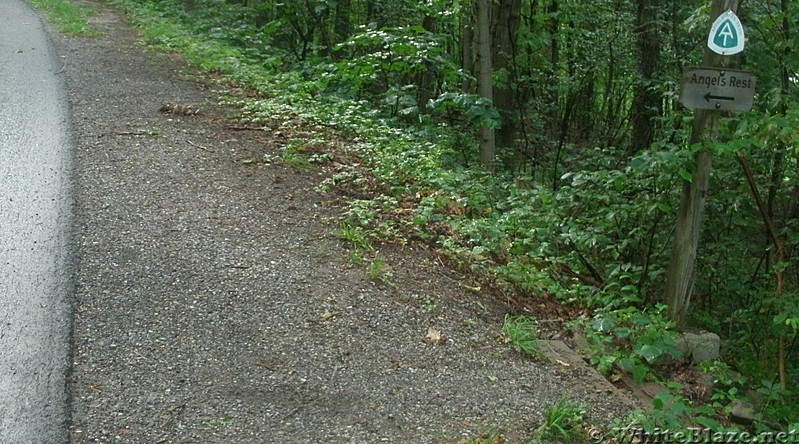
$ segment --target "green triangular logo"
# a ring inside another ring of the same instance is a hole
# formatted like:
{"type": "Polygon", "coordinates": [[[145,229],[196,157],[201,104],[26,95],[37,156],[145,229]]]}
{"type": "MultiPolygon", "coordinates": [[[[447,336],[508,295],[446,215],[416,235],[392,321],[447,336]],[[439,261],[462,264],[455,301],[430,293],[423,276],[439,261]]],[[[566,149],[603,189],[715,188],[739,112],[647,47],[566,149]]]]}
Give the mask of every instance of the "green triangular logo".
{"type": "Polygon", "coordinates": [[[721,23],[713,37],[713,41],[719,48],[733,48],[738,45],[739,37],[736,28],[731,20],[727,19],[721,23]]]}
{"type": "Polygon", "coordinates": [[[727,56],[739,53],[744,50],[745,40],[744,29],[738,17],[730,9],[717,17],[714,21],[708,34],[708,47],[714,52],[718,54],[727,56]]]}

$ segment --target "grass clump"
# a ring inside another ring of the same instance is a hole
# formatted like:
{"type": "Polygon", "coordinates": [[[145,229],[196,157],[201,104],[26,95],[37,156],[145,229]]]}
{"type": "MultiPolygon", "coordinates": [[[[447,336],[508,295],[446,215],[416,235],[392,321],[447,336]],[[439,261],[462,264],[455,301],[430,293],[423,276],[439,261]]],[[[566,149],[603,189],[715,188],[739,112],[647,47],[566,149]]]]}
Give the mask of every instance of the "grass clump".
{"type": "Polygon", "coordinates": [[[90,26],[88,19],[96,12],[93,8],[86,6],[78,6],[68,0],[27,0],[31,6],[43,12],[49,22],[53,24],[58,31],[66,34],[80,36],[95,36],[100,34],[90,26]]]}
{"type": "Polygon", "coordinates": [[[586,409],[585,405],[576,403],[569,400],[565,399],[559,401],[546,409],[544,412],[544,423],[537,429],[536,429],[530,442],[553,443],[578,443],[589,442],[586,430],[584,424],[586,409]]]}
{"type": "Polygon", "coordinates": [[[502,331],[506,341],[512,344],[524,353],[538,359],[541,355],[538,350],[537,323],[535,319],[531,317],[522,315],[515,316],[508,314],[504,319],[502,331]]]}
{"type": "Polygon", "coordinates": [[[310,161],[308,156],[300,152],[298,145],[287,145],[282,151],[280,157],[283,163],[293,168],[304,171],[313,171],[315,167],[310,161]]]}
{"type": "Polygon", "coordinates": [[[341,239],[359,251],[373,251],[373,249],[362,230],[348,221],[344,221],[340,224],[341,229],[339,232],[341,239]]]}

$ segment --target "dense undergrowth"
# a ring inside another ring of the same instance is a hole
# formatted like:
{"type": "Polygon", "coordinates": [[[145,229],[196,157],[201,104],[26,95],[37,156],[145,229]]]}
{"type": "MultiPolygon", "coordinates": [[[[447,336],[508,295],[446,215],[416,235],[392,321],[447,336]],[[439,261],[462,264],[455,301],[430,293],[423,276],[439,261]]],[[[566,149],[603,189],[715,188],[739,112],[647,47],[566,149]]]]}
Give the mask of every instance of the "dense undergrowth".
{"type": "MultiPolygon", "coordinates": [[[[422,29],[363,28],[329,55],[314,55],[313,48],[280,49],[278,23],[255,23],[256,12],[241,5],[209,0],[186,12],[181,1],[110,0],[138,23],[148,44],[182,53],[189,62],[253,92],[224,99],[240,108],[242,120],[262,123],[284,116],[325,125],[340,136],[349,138],[358,162],[339,166],[336,172],[318,186],[321,193],[335,188],[367,190],[366,197],[351,201],[343,226],[356,231],[362,245],[419,240],[427,243],[484,282],[531,298],[553,296],[566,305],[588,309],[590,314],[569,322],[593,341],[595,366],[606,373],[626,371],[639,380],[660,378],[656,366],[667,356],[679,356],[674,346],[675,326],[667,320],[660,300],[681,184],[690,175],[693,150],[685,141],[692,116],[688,112],[676,113],[666,125],[676,128],[671,137],[631,157],[613,146],[586,146],[566,151],[553,172],[536,169],[501,168],[493,175],[479,168],[475,125],[496,120],[496,110],[473,95],[459,93],[454,86],[419,107],[417,91],[400,80],[418,75],[425,64],[435,60],[445,82],[456,86],[465,75],[442,56],[440,43],[422,29]]],[[[793,352],[799,326],[799,296],[795,295],[799,275],[786,277],[788,291],[776,296],[771,283],[775,266],[796,274],[796,263],[763,265],[763,234],[755,209],[731,152],[778,142],[795,143],[799,135],[786,129],[796,124],[799,107],[787,98],[768,98],[787,102],[788,111],[782,121],[765,113],[726,120],[720,132],[743,142],[716,146],[719,157],[707,211],[708,226],[698,264],[692,325],[714,331],[725,337],[724,360],[703,367],[717,380],[713,393],[701,399],[689,399],[684,387],[672,384],[673,392],[657,396],[654,411],[639,413],[622,425],[636,422],[649,430],[697,425],[721,431],[735,427],[724,419],[731,400],[753,399],[758,408],[753,432],[797,428],[797,393],[780,388],[774,378],[775,333],[793,340],[788,352],[793,352]]],[[[781,227],[786,244],[797,243],[795,221],[785,220],[781,227]]],[[[790,357],[788,373],[795,382],[799,373],[795,354],[790,357]]],[[[785,182],[796,183],[795,173],[785,173],[785,182]]]]}

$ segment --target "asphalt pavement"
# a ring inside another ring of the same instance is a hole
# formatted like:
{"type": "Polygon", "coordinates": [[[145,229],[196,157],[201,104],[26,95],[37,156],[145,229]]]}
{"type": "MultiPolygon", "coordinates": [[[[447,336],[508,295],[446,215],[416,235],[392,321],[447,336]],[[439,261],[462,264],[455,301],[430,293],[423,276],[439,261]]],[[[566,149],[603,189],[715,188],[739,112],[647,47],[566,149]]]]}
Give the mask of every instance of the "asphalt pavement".
{"type": "Polygon", "coordinates": [[[67,441],[68,418],[66,376],[69,367],[72,302],[74,298],[74,285],[71,248],[72,216],[72,152],[63,79],[59,72],[62,67],[39,17],[21,0],[1,0],[0,5],[0,443],[62,443],[67,441]]]}

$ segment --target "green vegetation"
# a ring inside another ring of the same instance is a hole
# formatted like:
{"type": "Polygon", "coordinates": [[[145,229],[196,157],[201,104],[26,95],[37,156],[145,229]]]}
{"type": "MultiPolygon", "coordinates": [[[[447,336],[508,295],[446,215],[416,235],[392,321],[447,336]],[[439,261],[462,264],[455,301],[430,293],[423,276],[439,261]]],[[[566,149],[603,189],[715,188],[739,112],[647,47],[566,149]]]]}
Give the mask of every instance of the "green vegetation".
{"type": "Polygon", "coordinates": [[[371,279],[375,281],[381,282],[387,285],[393,285],[391,281],[389,272],[387,270],[385,260],[379,257],[374,257],[367,267],[367,276],[371,279]]]}
{"type": "Polygon", "coordinates": [[[233,422],[233,417],[223,417],[223,418],[206,421],[202,423],[205,427],[214,429],[231,425],[233,422]]]}
{"type": "Polygon", "coordinates": [[[544,414],[544,422],[533,434],[535,442],[548,443],[569,443],[590,442],[584,424],[586,409],[584,405],[577,404],[572,401],[564,399],[545,409],[544,414]]]}
{"type": "Polygon", "coordinates": [[[433,313],[437,308],[437,304],[436,304],[431,296],[427,295],[424,298],[424,306],[425,310],[429,313],[433,313]]]}
{"type": "Polygon", "coordinates": [[[458,444],[505,444],[506,442],[501,432],[495,431],[491,431],[483,433],[476,437],[465,440],[458,441],[458,444]]]}
{"type": "Polygon", "coordinates": [[[532,317],[521,315],[516,316],[510,315],[506,315],[504,319],[502,330],[503,334],[507,341],[529,356],[536,358],[540,356],[538,349],[537,323],[532,317]]]}
{"type": "Polygon", "coordinates": [[[682,355],[675,343],[676,332],[673,323],[664,318],[665,305],[659,304],[651,310],[642,310],[630,307],[598,314],[589,322],[584,319],[575,320],[575,327],[586,335],[592,344],[592,363],[600,372],[608,374],[618,368],[632,375],[637,383],[643,382],[650,373],[650,366],[655,364],[663,357],[669,356],[676,359],[683,359],[682,355]]]}
{"type": "Polygon", "coordinates": [[[84,6],[79,6],[68,0],[27,0],[30,5],[44,12],[47,18],[56,28],[60,32],[72,35],[89,36],[96,35],[96,32],[91,27],[88,20],[95,12],[92,8],[84,6]]]}
{"type": "Polygon", "coordinates": [[[280,158],[283,163],[297,169],[307,171],[313,171],[314,166],[309,159],[309,157],[301,152],[301,146],[290,144],[283,148],[280,158]]]}
{"type": "Polygon", "coordinates": [[[369,251],[373,250],[372,246],[368,242],[363,232],[359,230],[346,220],[341,223],[341,238],[358,250],[369,251]]]}
{"type": "MultiPolygon", "coordinates": [[[[799,261],[794,253],[799,245],[799,57],[799,33],[791,26],[799,21],[798,3],[772,0],[746,4],[740,14],[748,35],[745,57],[727,60],[757,74],[757,92],[751,112],[721,114],[712,140],[691,141],[694,113],[677,102],[682,68],[701,64],[709,23],[708,1],[598,1],[556,0],[528,2],[494,0],[493,70],[479,80],[493,84],[493,101],[478,88],[474,31],[478,24],[470,1],[330,1],[282,2],[267,0],[111,0],[137,21],[150,45],[180,51],[192,63],[253,93],[225,99],[241,108],[241,118],[256,124],[282,119],[322,126],[351,142],[346,158],[318,188],[359,192],[342,222],[342,234],[361,258],[380,242],[423,241],[485,282],[530,298],[552,296],[584,315],[575,321],[595,345],[594,364],[606,371],[622,368],[639,380],[657,378],[659,357],[676,356],[670,332],[686,326],[714,331],[723,337],[723,363],[742,376],[716,387],[715,399],[706,405],[675,392],[658,396],[654,410],[635,419],[645,427],[705,425],[720,430],[731,426],[725,416],[733,398],[753,400],[758,410],[751,432],[786,429],[799,417],[799,261]],[[699,155],[713,155],[713,172],[705,197],[704,221],[690,287],[690,309],[671,314],[664,298],[682,187],[690,188],[699,155]],[[489,133],[497,151],[486,157],[489,133]]],[[[305,166],[311,155],[286,149],[281,161],[305,166]]],[[[312,143],[318,134],[291,146],[312,143]]],[[[383,265],[370,259],[371,267],[378,271],[383,265]]]]}

